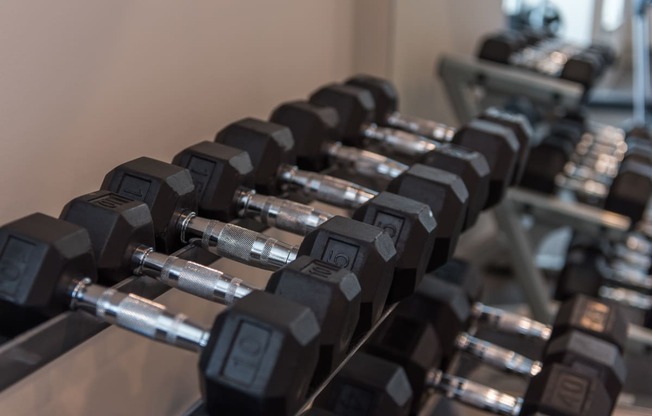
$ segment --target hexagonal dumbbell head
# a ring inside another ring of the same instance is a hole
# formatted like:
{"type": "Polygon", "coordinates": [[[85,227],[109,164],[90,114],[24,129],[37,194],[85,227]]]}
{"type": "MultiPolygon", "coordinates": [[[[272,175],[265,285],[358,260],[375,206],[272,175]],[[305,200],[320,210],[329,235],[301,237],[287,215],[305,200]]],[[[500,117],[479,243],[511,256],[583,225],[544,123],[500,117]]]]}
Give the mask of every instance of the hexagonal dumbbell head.
{"type": "Polygon", "coordinates": [[[379,318],[382,313],[391,285],[396,261],[396,251],[390,236],[382,229],[347,218],[336,216],[324,223],[305,237],[298,251],[298,255],[307,255],[355,273],[362,289],[361,298],[360,315],[354,338],[366,332],[379,318]]]}
{"type": "Polygon", "coordinates": [[[512,180],[518,156],[519,146],[518,141],[511,130],[503,126],[484,120],[474,120],[458,128],[452,142],[482,153],[488,162],[491,173],[489,196],[485,208],[493,206],[501,200],[508,186],[512,180]]]}
{"type": "Polygon", "coordinates": [[[224,313],[218,315],[213,325],[208,342],[201,354],[199,364],[201,386],[207,409],[209,414],[271,414],[286,415],[295,414],[303,402],[318,359],[319,326],[314,314],[309,308],[268,293],[256,291],[238,301],[224,313]]]}
{"type": "Polygon", "coordinates": [[[518,158],[514,170],[514,174],[512,178],[511,184],[514,185],[518,184],[522,178],[525,167],[528,161],[530,148],[533,134],[533,130],[531,125],[527,118],[523,115],[504,111],[492,107],[485,110],[478,118],[492,122],[504,126],[512,131],[519,144],[518,153],[518,158]]]}
{"type": "Polygon", "coordinates": [[[386,124],[388,115],[398,110],[398,94],[393,84],[387,80],[369,75],[361,74],[352,77],[346,80],[345,84],[364,89],[371,93],[373,97],[375,105],[374,119],[375,123],[382,125],[386,124]]]}
{"type": "Polygon", "coordinates": [[[437,224],[435,245],[428,266],[428,271],[433,270],[442,265],[451,257],[454,251],[465,220],[465,215],[468,205],[468,192],[462,180],[459,176],[442,170],[419,164],[415,164],[408,170],[390,182],[387,187],[387,191],[424,203],[429,206],[437,224]]]}
{"type": "Polygon", "coordinates": [[[440,342],[442,363],[442,368],[446,368],[455,352],[455,340],[459,333],[467,329],[471,318],[471,307],[464,292],[454,285],[426,275],[413,296],[400,303],[395,312],[409,316],[417,316],[432,325],[440,342]]]}
{"type": "Polygon", "coordinates": [[[553,339],[571,330],[575,330],[589,334],[617,346],[621,354],[624,350],[624,347],[627,337],[628,322],[620,306],[615,304],[605,302],[582,295],[577,295],[572,299],[563,303],[560,307],[553,324],[553,331],[551,337],[553,339]]]}
{"type": "Polygon", "coordinates": [[[339,122],[336,110],[332,108],[316,106],[306,101],[285,102],[275,109],[270,116],[270,121],[289,128],[294,138],[297,164],[299,168],[314,171],[320,171],[326,169],[329,165],[328,156],[324,150],[325,143],[336,141],[338,137],[337,129],[339,122]]]}
{"type": "Polygon", "coordinates": [[[311,103],[316,105],[334,108],[338,114],[339,122],[337,127],[338,137],[344,144],[363,148],[365,139],[363,132],[364,125],[373,122],[375,111],[375,106],[372,94],[364,89],[350,85],[334,84],[329,84],[312,93],[309,99],[311,103]]]}
{"type": "MultiPolygon", "coordinates": [[[[401,366],[405,371],[413,391],[414,397],[423,397],[426,388],[425,384],[428,371],[440,365],[441,358],[441,351],[439,347],[439,341],[433,328],[426,322],[397,312],[385,320],[372,336],[366,347],[366,352],[392,362],[401,366]]],[[[418,406],[420,401],[413,401],[414,405],[418,406]]],[[[418,413],[418,407],[413,410],[418,413]]]]}
{"type": "Polygon", "coordinates": [[[574,369],[591,377],[599,379],[609,395],[611,401],[615,403],[625,381],[627,371],[624,360],[617,346],[595,337],[578,331],[570,331],[554,339],[547,345],[543,360],[544,366],[558,363],[574,369]]]}
{"type": "Polygon", "coordinates": [[[466,187],[469,195],[468,200],[468,207],[463,228],[467,229],[476,223],[478,218],[485,206],[488,198],[490,186],[490,176],[491,172],[486,159],[481,153],[459,146],[444,144],[437,150],[426,153],[418,162],[425,165],[441,169],[448,172],[458,175],[462,180],[466,187]]]}
{"type": "Polygon", "coordinates": [[[608,394],[598,379],[588,376],[577,371],[559,364],[553,364],[545,367],[541,372],[531,379],[523,401],[520,415],[553,415],[586,416],[610,415],[613,404],[610,400],[608,394]]]}
{"type": "Polygon", "coordinates": [[[392,239],[397,252],[397,259],[391,288],[387,300],[388,304],[400,301],[413,293],[423,277],[435,243],[436,222],[429,207],[422,203],[394,194],[386,192],[382,192],[358,208],[351,217],[354,219],[384,229],[392,239]]]}
{"type": "Polygon", "coordinates": [[[315,405],[339,415],[394,416],[408,416],[413,396],[409,382],[403,369],[398,365],[374,356],[357,352],[315,400],[315,405]]]}
{"type": "Polygon", "coordinates": [[[88,278],[95,280],[96,270],[90,238],[86,230],[80,227],[40,213],[35,213],[7,224],[0,228],[0,301],[6,302],[22,310],[31,310],[46,315],[52,315],[68,309],[69,300],[66,294],[74,279],[88,278]]]}
{"type": "Polygon", "coordinates": [[[249,155],[254,171],[255,189],[263,194],[276,195],[281,192],[277,180],[277,173],[281,165],[288,164],[292,165],[296,164],[295,142],[290,129],[282,125],[252,118],[246,118],[230,124],[218,132],[215,138],[215,142],[222,143],[226,145],[246,151],[249,155]]]}
{"type": "Polygon", "coordinates": [[[607,198],[605,199],[604,208],[609,211],[615,212],[626,216],[630,218],[632,224],[639,222],[643,217],[647,208],[647,203],[652,193],[652,166],[633,160],[626,160],[621,164],[618,174],[611,184],[607,198]]]}
{"type": "Polygon", "coordinates": [[[106,190],[102,190],[81,196],[72,200],[63,208],[60,218],[69,222],[85,228],[90,236],[97,265],[99,277],[101,282],[111,285],[132,275],[134,268],[132,257],[134,250],[141,244],[152,248],[155,243],[153,223],[149,209],[146,204],[123,197],[106,190]]]}
{"type": "Polygon", "coordinates": [[[559,275],[559,281],[555,288],[554,298],[557,300],[565,301],[579,294],[595,297],[599,296],[599,290],[603,283],[602,272],[598,266],[598,262],[602,255],[602,251],[597,246],[575,246],[568,249],[566,261],[559,275]]]}
{"type": "Polygon", "coordinates": [[[172,163],[188,170],[192,177],[199,198],[198,211],[199,215],[227,222],[237,219],[237,207],[235,203],[235,196],[241,188],[253,188],[254,184],[253,175],[254,170],[247,152],[239,149],[217,143],[205,141],[184,149],[174,157],[172,163]]]}
{"type": "Polygon", "coordinates": [[[150,209],[154,225],[156,240],[156,248],[164,252],[172,252],[181,247],[182,243],[178,222],[183,212],[197,212],[197,196],[191,174],[187,169],[146,157],[142,157],[125,163],[115,168],[106,175],[102,184],[101,188],[130,199],[145,202],[150,209]]]}
{"type": "Polygon", "coordinates": [[[291,263],[272,274],[266,287],[266,291],[276,294],[308,307],[315,313],[321,329],[319,362],[313,380],[313,384],[320,382],[329,375],[345,356],[357,325],[360,308],[360,300],[361,288],[354,273],[334,266],[328,263],[305,256],[301,256],[291,263]]]}

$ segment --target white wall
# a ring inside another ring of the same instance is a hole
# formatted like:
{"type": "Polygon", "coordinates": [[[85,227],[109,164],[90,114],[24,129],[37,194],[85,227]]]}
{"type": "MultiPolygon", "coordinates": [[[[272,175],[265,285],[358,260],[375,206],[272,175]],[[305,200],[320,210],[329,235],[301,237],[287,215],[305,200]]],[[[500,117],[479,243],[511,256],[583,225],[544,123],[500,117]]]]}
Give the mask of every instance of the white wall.
{"type": "Polygon", "coordinates": [[[245,116],[266,117],[274,106],[283,100],[304,97],[321,83],[343,78],[352,72],[354,0],[196,1],[151,0],[113,1],[68,0],[64,2],[5,0],[0,9],[0,186],[0,224],[36,210],[57,215],[64,203],[73,197],[98,188],[105,173],[117,164],[142,155],[147,155],[167,160],[184,147],[211,136],[225,124],[245,116]]]}

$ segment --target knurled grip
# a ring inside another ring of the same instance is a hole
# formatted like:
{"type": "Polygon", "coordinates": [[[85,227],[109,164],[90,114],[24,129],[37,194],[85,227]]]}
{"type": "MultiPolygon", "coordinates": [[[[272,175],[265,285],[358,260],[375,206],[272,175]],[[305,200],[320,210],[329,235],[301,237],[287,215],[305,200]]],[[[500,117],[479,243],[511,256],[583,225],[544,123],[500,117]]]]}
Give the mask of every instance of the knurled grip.
{"type": "Polygon", "coordinates": [[[194,262],[174,257],[169,257],[165,262],[160,272],[160,280],[169,285],[177,288],[183,291],[208,300],[228,305],[232,304],[235,300],[245,296],[253,290],[244,284],[241,279],[236,278],[226,274],[218,270],[207,267],[194,262]]]}
{"type": "Polygon", "coordinates": [[[511,334],[518,334],[526,337],[537,338],[546,341],[550,338],[552,328],[548,325],[538,321],[513,313],[485,305],[481,303],[477,303],[473,305],[472,311],[473,315],[478,321],[486,323],[490,325],[495,329],[501,332],[511,334]]]}
{"type": "Polygon", "coordinates": [[[388,116],[387,121],[389,125],[427,138],[449,142],[453,139],[456,129],[441,123],[395,112],[388,116]]]}
{"type": "Polygon", "coordinates": [[[534,376],[540,372],[542,368],[542,363],[538,361],[532,360],[522,355],[510,350],[476,338],[465,333],[461,333],[457,338],[456,343],[457,348],[477,358],[482,362],[499,370],[520,375],[529,376],[534,376]]]}
{"type": "Polygon", "coordinates": [[[426,380],[427,386],[436,390],[444,394],[447,398],[454,399],[475,408],[488,411],[496,414],[510,416],[516,416],[520,413],[522,405],[522,399],[499,391],[463,378],[444,373],[439,370],[433,370],[428,373],[426,380]]]}
{"type": "Polygon", "coordinates": [[[398,176],[407,170],[409,166],[382,155],[364,150],[347,146],[344,146],[339,143],[333,143],[328,148],[329,155],[335,160],[337,164],[343,167],[348,168],[361,175],[373,178],[392,179],[398,176]]]}
{"type": "Polygon", "coordinates": [[[424,137],[416,135],[412,133],[392,128],[380,127],[376,125],[369,125],[363,131],[365,137],[371,139],[380,146],[384,150],[404,155],[415,157],[436,149],[440,144],[424,137]]]}
{"type": "Polygon", "coordinates": [[[310,172],[303,171],[292,167],[283,167],[278,177],[287,185],[290,190],[298,191],[309,197],[324,203],[347,209],[355,209],[377,195],[375,191],[358,185],[352,182],[326,175],[310,172]]]}
{"type": "Polygon", "coordinates": [[[208,221],[202,237],[202,246],[221,256],[247,264],[269,270],[276,270],[295,259],[298,251],[298,247],[281,242],[274,238],[265,235],[236,225],[223,223],[218,221],[208,221]]]}

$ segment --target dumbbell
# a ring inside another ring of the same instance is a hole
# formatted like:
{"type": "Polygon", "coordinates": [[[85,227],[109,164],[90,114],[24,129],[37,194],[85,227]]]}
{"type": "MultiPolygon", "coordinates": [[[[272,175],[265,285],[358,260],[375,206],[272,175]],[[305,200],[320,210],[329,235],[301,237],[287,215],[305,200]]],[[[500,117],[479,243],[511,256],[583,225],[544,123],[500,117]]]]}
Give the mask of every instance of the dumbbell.
{"type": "Polygon", "coordinates": [[[83,310],[107,323],[116,325],[151,339],[200,353],[199,364],[201,390],[209,414],[294,414],[303,403],[317,361],[320,330],[315,314],[307,307],[268,293],[257,291],[251,293],[216,317],[212,328],[206,329],[190,321],[185,315],[172,313],[165,306],[135,295],[96,285],[96,270],[90,236],[84,228],[41,214],[33,214],[0,227],[0,287],[0,300],[24,310],[34,310],[50,315],[69,309],[83,310]]]}
{"type": "Polygon", "coordinates": [[[593,241],[582,236],[576,235],[570,244],[567,254],[566,262],[558,278],[554,297],[558,300],[564,300],[578,293],[598,297],[625,305],[646,312],[652,309],[652,296],[647,294],[648,290],[645,286],[635,282],[625,276],[619,276],[611,270],[599,265],[603,257],[603,250],[595,245],[593,241]],[[645,293],[630,288],[635,287],[643,289],[645,293]],[[623,284],[630,287],[622,287],[623,284]]]}
{"type": "Polygon", "coordinates": [[[317,397],[313,404],[314,408],[302,415],[325,415],[408,416],[412,405],[413,395],[409,380],[403,368],[396,364],[378,357],[357,351],[317,397]]]}
{"type": "Polygon", "coordinates": [[[379,228],[347,218],[336,216],[325,222],[305,237],[299,246],[287,244],[265,235],[232,224],[196,217],[197,197],[191,174],[187,169],[150,158],[143,157],[125,163],[115,168],[105,176],[102,188],[126,198],[138,200],[147,204],[151,212],[158,241],[189,241],[188,235],[195,236],[201,246],[221,256],[249,265],[270,270],[277,270],[301,255],[308,255],[339,267],[348,269],[356,275],[362,288],[360,317],[356,331],[357,335],[368,330],[381,314],[391,286],[394,267],[396,260],[396,252],[390,236],[379,228]]]}
{"type": "MultiPolygon", "coordinates": [[[[444,124],[404,114],[398,111],[398,94],[393,84],[387,80],[368,75],[357,75],[346,80],[345,84],[364,89],[371,93],[375,104],[375,110],[373,116],[373,122],[378,126],[393,128],[388,131],[381,128],[375,128],[380,132],[374,135],[374,130],[365,130],[366,136],[375,141],[398,152],[414,155],[424,154],[439,149],[445,153],[449,150],[442,142],[452,142],[461,145],[460,141],[466,141],[468,145],[473,145],[472,149],[484,155],[487,160],[491,161],[497,157],[493,153],[496,149],[486,148],[484,143],[473,141],[456,134],[456,130],[444,124]],[[404,135],[394,129],[399,129],[415,135],[404,135]],[[414,147],[418,150],[409,150],[414,147]]],[[[501,125],[511,130],[519,143],[518,156],[510,183],[515,184],[519,182],[523,172],[523,168],[527,160],[533,134],[532,128],[527,119],[523,116],[499,110],[495,108],[488,108],[478,118],[501,125]]],[[[511,152],[511,147],[499,141],[491,146],[497,146],[498,151],[504,151],[511,152]]],[[[477,132],[472,127],[466,134],[483,134],[482,124],[477,132]]],[[[490,139],[497,140],[492,135],[490,139]]],[[[505,163],[503,159],[499,164],[505,163]]]]}
{"type": "MultiPolygon", "coordinates": [[[[199,192],[198,214],[228,222],[239,216],[252,217],[264,224],[304,236],[332,217],[330,213],[280,198],[257,194],[254,190],[245,188],[252,174],[265,182],[260,188],[269,189],[270,176],[278,171],[279,165],[270,154],[281,154],[284,150],[273,135],[255,130],[245,130],[252,125],[252,120],[244,120],[228,126],[220,136],[225,141],[237,140],[254,155],[259,151],[262,157],[255,170],[251,165],[248,152],[219,143],[202,142],[185,149],[174,157],[173,163],[188,169],[199,192]],[[267,172],[265,176],[259,175],[260,171],[267,172]],[[229,134],[237,130],[242,134],[229,134]],[[240,140],[246,135],[250,140],[240,140]]],[[[390,193],[382,192],[362,205],[354,212],[351,218],[387,230],[394,243],[397,253],[397,259],[387,303],[394,303],[413,293],[423,276],[434,245],[436,223],[427,205],[390,193]]]]}
{"type": "MultiPolygon", "coordinates": [[[[61,215],[62,219],[85,228],[90,236],[100,279],[112,283],[125,279],[132,274],[150,276],[170,286],[199,297],[226,305],[230,305],[257,290],[240,279],[217,270],[189,261],[156,252],[153,248],[154,240],[154,227],[148,206],[144,203],[127,199],[107,191],[98,191],[75,198],[64,207],[61,215]]],[[[314,380],[321,380],[326,377],[345,354],[358,321],[361,290],[356,277],[353,273],[305,256],[301,256],[272,274],[264,290],[281,296],[312,309],[322,329],[320,339],[320,358],[314,380]]]]}
{"type": "Polygon", "coordinates": [[[517,398],[448,373],[441,365],[438,335],[429,323],[417,317],[398,314],[386,321],[374,334],[366,351],[402,366],[407,375],[414,394],[416,411],[421,398],[430,390],[440,391],[448,397],[473,406],[500,414],[517,415],[540,411],[544,414],[576,414],[570,410],[584,407],[600,412],[594,414],[610,414],[625,378],[624,361],[616,347],[602,340],[580,332],[571,331],[551,341],[546,351],[543,368],[529,380],[529,385],[524,399],[517,398]],[[566,387],[551,375],[560,373],[580,377],[584,382],[595,381],[591,388],[599,389],[601,397],[590,399],[598,403],[583,403],[583,393],[574,397],[572,388],[567,392],[573,400],[581,399],[571,406],[567,400],[557,404],[550,397],[540,396],[541,390],[553,391],[566,387]],[[561,406],[556,413],[547,413],[546,406],[561,406]]]}
{"type": "MultiPolygon", "coordinates": [[[[302,185],[303,193],[325,203],[346,208],[356,208],[355,218],[362,221],[371,221],[372,211],[361,206],[379,193],[368,190],[363,198],[357,198],[357,203],[351,203],[353,198],[342,198],[338,196],[350,193],[346,187],[335,188],[327,186],[325,191],[321,190],[322,181],[310,179],[301,171],[287,164],[287,160],[293,161],[291,147],[293,135],[289,128],[273,123],[255,119],[244,119],[227,126],[217,134],[216,141],[241,149],[249,153],[258,176],[265,178],[282,177],[278,182],[302,185]],[[262,170],[267,175],[259,175],[262,170]]],[[[428,206],[437,224],[434,247],[427,266],[427,270],[432,270],[446,262],[454,250],[459,232],[456,223],[452,228],[448,218],[457,216],[464,207],[465,201],[460,207],[460,202],[465,200],[467,193],[461,179],[455,175],[433,170],[417,164],[389,184],[386,191],[420,202],[428,206]]],[[[323,112],[312,108],[309,113],[314,116],[304,127],[311,131],[327,131],[321,116],[323,112]]],[[[399,215],[397,204],[393,204],[395,212],[374,222],[384,228],[392,228],[388,222],[398,225],[392,218],[399,215]]],[[[424,252],[423,248],[407,250],[402,250],[411,254],[415,260],[422,257],[424,252]]],[[[411,268],[409,262],[400,267],[411,268]]],[[[368,206],[378,203],[375,198],[368,206]]],[[[414,247],[406,241],[407,246],[414,247]]],[[[399,236],[393,231],[393,236],[399,236]]],[[[326,113],[334,114],[331,110],[326,113]]],[[[395,238],[396,243],[401,241],[395,238]]]]}
{"type": "MultiPolygon", "coordinates": [[[[483,155],[477,152],[449,144],[442,144],[401,131],[378,126],[372,122],[373,113],[368,104],[369,93],[360,88],[333,84],[322,88],[311,96],[311,100],[321,106],[327,106],[336,110],[338,115],[338,136],[343,138],[345,142],[357,147],[367,147],[368,136],[389,144],[384,148],[401,147],[406,146],[411,147],[415,142],[422,151],[416,153],[419,157],[410,159],[410,163],[419,163],[446,171],[460,176],[466,187],[469,194],[469,201],[463,229],[467,229],[475,223],[488,198],[490,174],[489,167],[483,155]]],[[[291,127],[297,123],[301,123],[301,118],[296,110],[291,118],[287,117],[282,121],[291,127]]],[[[278,110],[283,111],[285,107],[281,106],[278,110]]],[[[286,115],[291,111],[286,108],[286,115]]]]}
{"type": "Polygon", "coordinates": [[[479,58],[499,63],[518,66],[536,70],[537,72],[582,84],[585,88],[589,88],[609,64],[613,62],[613,53],[609,53],[609,48],[597,45],[593,48],[580,49],[571,45],[565,44],[554,39],[542,39],[535,43],[518,33],[512,31],[487,36],[481,41],[481,45],[477,54],[479,58]]]}
{"type": "MultiPolygon", "coordinates": [[[[421,143],[426,141],[432,146],[437,142],[392,129],[379,127],[374,123],[375,111],[374,97],[368,90],[351,85],[329,85],[313,93],[310,97],[311,102],[320,106],[333,107],[338,113],[340,123],[333,123],[338,137],[355,146],[363,146],[370,141],[379,141],[388,147],[391,142],[393,147],[409,141],[421,143]]],[[[444,136],[438,137],[469,149],[458,149],[477,151],[484,156],[489,166],[489,190],[486,202],[478,201],[472,212],[478,212],[480,206],[487,207],[495,205],[501,198],[507,186],[513,180],[519,148],[518,140],[509,128],[487,120],[474,120],[456,132],[449,128],[444,136]]],[[[426,148],[429,152],[427,157],[423,155],[419,162],[448,168],[455,172],[461,171],[459,167],[449,167],[449,163],[442,163],[443,155],[426,148]]],[[[276,121],[289,126],[297,121],[289,117],[281,118],[281,115],[277,115],[276,121]]],[[[479,180],[479,173],[472,173],[469,184],[476,184],[479,180]]],[[[294,138],[301,135],[293,129],[294,138]]],[[[486,192],[480,188],[481,197],[486,192]]],[[[438,131],[444,129],[443,124],[438,131]]],[[[485,177],[486,172],[480,176],[485,177]]]]}
{"type": "MultiPolygon", "coordinates": [[[[430,325],[435,332],[438,342],[437,361],[442,368],[447,368],[455,353],[460,352],[468,354],[493,367],[503,371],[529,377],[538,374],[554,357],[572,361],[590,362],[605,375],[604,382],[610,392],[618,392],[624,382],[624,364],[620,351],[622,341],[618,339],[618,344],[612,343],[613,335],[599,330],[576,317],[566,322],[558,321],[554,331],[549,327],[547,331],[539,333],[539,339],[546,341],[548,345],[543,361],[532,360],[506,349],[482,340],[465,331],[461,317],[466,301],[464,293],[454,285],[432,278],[426,278],[418,290],[416,297],[406,300],[407,305],[400,304],[397,310],[398,315],[409,315],[410,319],[395,325],[390,329],[376,331],[372,338],[375,342],[370,350],[380,355],[386,354],[384,343],[403,337],[409,337],[408,332],[413,333],[411,318],[421,320],[430,325]],[[589,354],[583,353],[582,346],[589,354]],[[405,333],[399,332],[401,327],[405,333]]],[[[576,310],[586,301],[571,299],[560,310],[576,310]]],[[[582,316],[591,316],[592,311],[584,310],[582,316]]],[[[621,321],[620,325],[626,329],[626,322],[621,321]]]]}

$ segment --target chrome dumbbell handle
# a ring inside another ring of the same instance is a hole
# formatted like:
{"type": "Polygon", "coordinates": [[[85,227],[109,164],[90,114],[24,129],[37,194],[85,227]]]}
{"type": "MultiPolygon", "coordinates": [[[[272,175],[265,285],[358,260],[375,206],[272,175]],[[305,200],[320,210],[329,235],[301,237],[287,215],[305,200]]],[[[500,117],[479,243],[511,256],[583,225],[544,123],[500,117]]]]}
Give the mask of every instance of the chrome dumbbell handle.
{"type": "Polygon", "coordinates": [[[207,330],[192,322],[184,314],[176,314],[169,312],[165,306],[141,297],[131,294],[122,293],[112,289],[93,284],[89,278],[75,281],[69,294],[71,308],[87,311],[105,322],[115,325],[154,340],[189,350],[196,351],[203,349],[207,345],[210,334],[207,330]]]}
{"type": "Polygon", "coordinates": [[[529,318],[497,308],[491,307],[476,301],[472,308],[472,316],[479,322],[486,323],[501,332],[512,334],[518,334],[526,337],[537,338],[546,341],[550,338],[552,331],[551,326],[529,318]]]}
{"type": "Polygon", "coordinates": [[[327,153],[339,166],[343,167],[363,176],[372,178],[389,179],[395,178],[407,170],[409,166],[382,155],[368,151],[348,146],[345,146],[338,142],[328,144],[326,149],[327,153]]]}

